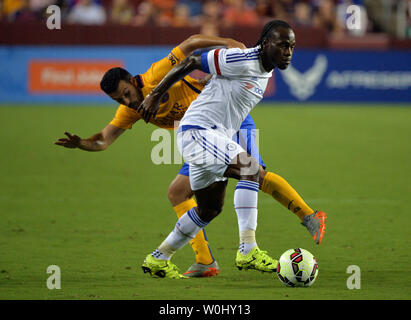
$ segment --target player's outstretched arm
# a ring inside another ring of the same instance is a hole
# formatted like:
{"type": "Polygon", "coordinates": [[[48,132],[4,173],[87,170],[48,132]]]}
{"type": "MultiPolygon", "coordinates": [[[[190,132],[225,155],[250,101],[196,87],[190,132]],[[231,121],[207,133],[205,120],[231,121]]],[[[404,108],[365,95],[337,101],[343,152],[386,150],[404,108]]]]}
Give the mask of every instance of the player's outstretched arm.
{"type": "Polygon", "coordinates": [[[125,130],[117,127],[113,125],[109,124],[100,132],[95,134],[87,139],[83,139],[76,135],[73,135],[68,132],[63,133],[68,137],[59,139],[54,143],[57,145],[72,149],[78,148],[82,150],[89,151],[102,151],[108,148],[125,130]]]}
{"type": "Polygon", "coordinates": [[[142,111],[141,115],[145,122],[148,123],[151,117],[155,117],[158,110],[161,99],[166,92],[171,88],[173,84],[182,79],[187,75],[196,69],[201,70],[201,56],[192,54],[187,57],[180,63],[171,70],[169,72],[152,91],[149,95],[146,96],[144,100],[140,105],[137,110],[138,112],[142,111]]]}
{"type": "Polygon", "coordinates": [[[230,38],[226,38],[197,34],[191,36],[181,43],[180,42],[179,47],[184,54],[186,56],[190,55],[196,50],[213,47],[218,47],[235,48],[246,49],[246,47],[243,43],[230,38]]]}

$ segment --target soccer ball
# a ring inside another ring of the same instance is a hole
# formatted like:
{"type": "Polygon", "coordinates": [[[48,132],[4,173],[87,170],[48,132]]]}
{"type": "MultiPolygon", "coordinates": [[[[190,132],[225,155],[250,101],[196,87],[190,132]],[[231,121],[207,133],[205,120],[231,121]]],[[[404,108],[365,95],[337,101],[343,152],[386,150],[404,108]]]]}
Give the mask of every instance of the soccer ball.
{"type": "Polygon", "coordinates": [[[301,248],[295,249],[290,249],[283,253],[280,258],[277,267],[277,275],[281,282],[287,286],[292,287],[298,286],[301,287],[308,287],[312,285],[315,281],[318,275],[318,265],[317,261],[313,255],[308,251],[301,248]]]}

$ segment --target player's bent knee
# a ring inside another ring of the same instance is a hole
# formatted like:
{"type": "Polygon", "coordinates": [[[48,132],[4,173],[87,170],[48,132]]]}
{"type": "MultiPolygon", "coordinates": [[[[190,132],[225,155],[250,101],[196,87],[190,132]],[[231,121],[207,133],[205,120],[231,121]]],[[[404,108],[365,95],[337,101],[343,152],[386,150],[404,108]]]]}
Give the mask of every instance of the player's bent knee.
{"type": "Polygon", "coordinates": [[[181,203],[190,199],[191,199],[192,195],[184,192],[181,192],[181,190],[174,188],[169,188],[168,193],[168,198],[172,205],[175,206],[181,203]]]}
{"type": "Polygon", "coordinates": [[[181,177],[177,176],[171,183],[168,190],[168,198],[172,205],[175,206],[193,197],[193,193],[189,184],[189,181],[185,181],[185,177],[181,177]]]}
{"type": "Polygon", "coordinates": [[[222,209],[223,208],[212,208],[214,209],[208,208],[198,208],[198,214],[201,219],[205,222],[209,222],[219,215],[221,213],[222,209]]]}
{"type": "Polygon", "coordinates": [[[171,203],[174,207],[174,205],[180,201],[178,201],[180,197],[179,198],[178,192],[177,194],[175,187],[174,189],[172,185],[170,185],[168,191],[168,198],[171,203]]]}

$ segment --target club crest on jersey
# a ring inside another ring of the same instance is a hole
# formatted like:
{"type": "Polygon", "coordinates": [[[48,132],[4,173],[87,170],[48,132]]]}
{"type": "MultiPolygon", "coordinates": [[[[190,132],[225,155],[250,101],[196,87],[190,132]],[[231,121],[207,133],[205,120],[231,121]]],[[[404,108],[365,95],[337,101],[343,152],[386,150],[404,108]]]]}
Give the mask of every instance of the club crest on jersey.
{"type": "Polygon", "coordinates": [[[229,143],[226,145],[226,149],[229,151],[233,151],[235,150],[237,146],[235,144],[229,143]]]}

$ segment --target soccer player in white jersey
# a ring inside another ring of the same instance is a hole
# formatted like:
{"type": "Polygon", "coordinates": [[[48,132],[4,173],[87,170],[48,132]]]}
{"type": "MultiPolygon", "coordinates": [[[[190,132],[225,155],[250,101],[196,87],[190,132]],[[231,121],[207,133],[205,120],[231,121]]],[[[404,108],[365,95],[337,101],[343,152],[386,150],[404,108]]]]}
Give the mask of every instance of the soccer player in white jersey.
{"type": "Polygon", "coordinates": [[[275,20],[266,24],[259,40],[254,48],[246,49],[216,49],[197,55],[191,55],[170,71],[167,75],[145,99],[138,109],[147,123],[155,115],[162,97],[172,85],[197,68],[213,76],[197,99],[193,101],[180,123],[177,136],[179,149],[184,159],[189,165],[189,177],[191,187],[196,197],[198,206],[190,210],[179,218],[173,230],[154,252],[148,255],[142,264],[143,271],[155,276],[173,278],[184,278],[170,259],[176,251],[186,244],[203,228],[222,211],[228,177],[239,180],[234,195],[234,206],[237,214],[240,240],[240,244],[235,263],[239,269],[254,269],[266,272],[275,272],[278,262],[258,247],[255,236],[257,224],[257,208],[259,184],[259,165],[257,160],[249,156],[243,148],[232,140],[233,133],[239,130],[242,122],[255,105],[261,100],[274,68],[286,69],[290,62],[295,44],[295,36],[291,27],[285,21],[275,20]]]}

